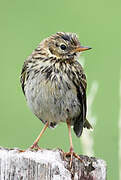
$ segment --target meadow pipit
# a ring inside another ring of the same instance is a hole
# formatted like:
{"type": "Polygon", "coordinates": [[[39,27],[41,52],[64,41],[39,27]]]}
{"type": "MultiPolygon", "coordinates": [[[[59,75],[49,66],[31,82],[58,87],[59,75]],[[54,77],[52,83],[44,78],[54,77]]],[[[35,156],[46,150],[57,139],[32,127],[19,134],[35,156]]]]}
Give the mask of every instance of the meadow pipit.
{"type": "Polygon", "coordinates": [[[74,153],[71,134],[71,126],[73,126],[73,129],[77,137],[80,137],[82,133],[84,127],[90,129],[91,127],[90,123],[86,119],[86,85],[87,87],[86,78],[83,69],[81,65],[77,60],[80,52],[91,49],[92,48],[81,46],[79,41],[77,35],[72,33],[59,32],[43,40],[39,45],[32,53],[24,63],[21,74],[21,85],[28,104],[32,111],[45,125],[43,129],[38,137],[30,148],[39,148],[38,143],[40,138],[48,126],[53,128],[60,122],[66,122],[69,132],[70,147],[70,151],[66,155],[71,155],[70,165],[72,162],[72,157],[74,156],[78,158],[80,157],[74,153]]]}

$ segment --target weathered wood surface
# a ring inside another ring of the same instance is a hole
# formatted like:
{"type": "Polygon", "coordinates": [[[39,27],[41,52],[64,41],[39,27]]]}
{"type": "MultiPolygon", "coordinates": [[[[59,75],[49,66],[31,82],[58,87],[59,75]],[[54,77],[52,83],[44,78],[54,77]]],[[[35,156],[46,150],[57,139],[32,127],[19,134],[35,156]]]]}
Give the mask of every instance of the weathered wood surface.
{"type": "Polygon", "coordinates": [[[104,160],[93,158],[94,157],[80,156],[84,163],[82,163],[78,160],[74,158],[73,163],[72,169],[70,169],[69,164],[69,158],[64,159],[62,151],[58,149],[54,150],[49,150],[45,149],[36,151],[32,151],[28,150],[24,152],[20,152],[18,149],[6,149],[1,147],[0,150],[0,180],[106,180],[106,164],[104,160]]]}

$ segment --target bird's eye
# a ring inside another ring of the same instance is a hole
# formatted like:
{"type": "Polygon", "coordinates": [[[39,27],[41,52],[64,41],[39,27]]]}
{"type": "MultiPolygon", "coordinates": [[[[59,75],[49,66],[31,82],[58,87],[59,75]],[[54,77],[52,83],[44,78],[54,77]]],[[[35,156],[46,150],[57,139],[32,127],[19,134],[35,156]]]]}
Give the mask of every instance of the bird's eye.
{"type": "Polygon", "coordinates": [[[62,44],[61,43],[60,47],[63,51],[64,50],[67,48],[66,45],[62,44]]]}

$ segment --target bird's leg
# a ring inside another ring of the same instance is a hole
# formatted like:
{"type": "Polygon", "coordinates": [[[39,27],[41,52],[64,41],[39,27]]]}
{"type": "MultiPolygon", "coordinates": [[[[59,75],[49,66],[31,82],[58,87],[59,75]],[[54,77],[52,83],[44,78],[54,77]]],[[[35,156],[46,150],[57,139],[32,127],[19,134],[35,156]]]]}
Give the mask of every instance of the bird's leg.
{"type": "Polygon", "coordinates": [[[70,147],[70,151],[66,153],[63,154],[66,156],[70,156],[70,167],[72,167],[72,164],[73,156],[78,159],[82,162],[82,160],[80,158],[74,151],[72,140],[71,131],[71,125],[69,120],[67,120],[67,124],[69,135],[70,147]]]}
{"type": "Polygon", "coordinates": [[[42,135],[46,129],[49,125],[49,122],[47,122],[42,130],[39,135],[34,142],[30,147],[30,149],[34,149],[35,148],[36,149],[40,149],[40,146],[39,148],[38,143],[42,135]]]}
{"type": "Polygon", "coordinates": [[[72,165],[72,161],[74,149],[73,146],[71,132],[71,126],[69,121],[67,119],[67,124],[69,136],[70,146],[70,152],[69,151],[68,156],[70,154],[71,158],[70,156],[70,168],[72,165]]]}

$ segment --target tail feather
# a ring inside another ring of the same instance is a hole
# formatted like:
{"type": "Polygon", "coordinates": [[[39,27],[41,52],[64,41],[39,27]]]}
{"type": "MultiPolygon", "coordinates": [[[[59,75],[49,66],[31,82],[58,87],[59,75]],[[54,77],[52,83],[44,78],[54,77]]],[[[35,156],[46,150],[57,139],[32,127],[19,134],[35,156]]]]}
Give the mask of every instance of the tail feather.
{"type": "Polygon", "coordinates": [[[83,125],[83,121],[82,121],[78,119],[77,119],[74,124],[74,127],[73,128],[75,133],[77,137],[80,137],[83,131],[83,127],[89,129],[93,129],[93,128],[87,119],[85,121],[83,125]]]}
{"type": "Polygon", "coordinates": [[[92,125],[91,125],[87,119],[86,120],[84,123],[83,127],[89,129],[93,129],[92,125]]]}
{"type": "Polygon", "coordinates": [[[73,129],[77,137],[80,137],[83,131],[83,123],[82,118],[81,116],[79,120],[78,117],[74,123],[73,129]]]}

